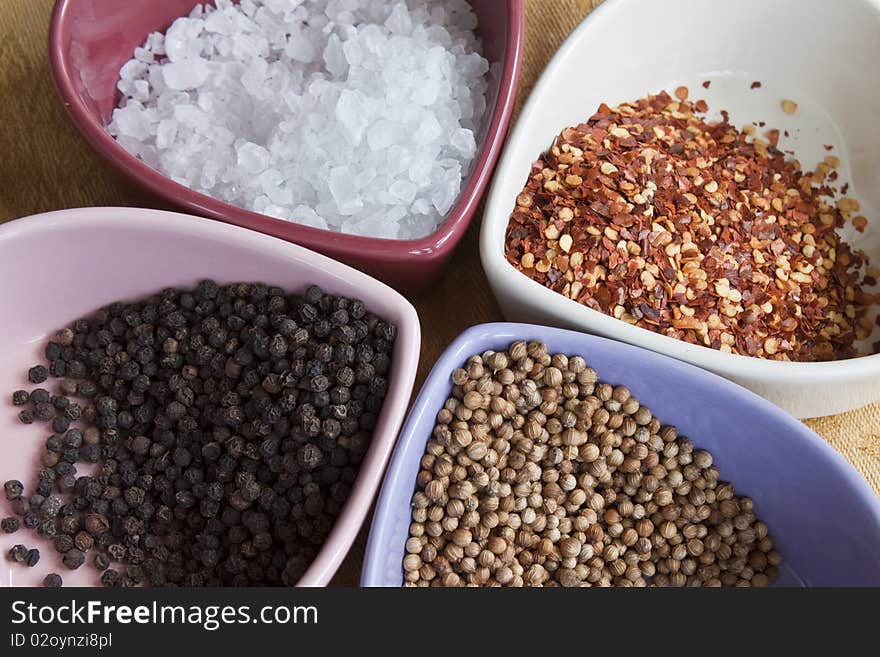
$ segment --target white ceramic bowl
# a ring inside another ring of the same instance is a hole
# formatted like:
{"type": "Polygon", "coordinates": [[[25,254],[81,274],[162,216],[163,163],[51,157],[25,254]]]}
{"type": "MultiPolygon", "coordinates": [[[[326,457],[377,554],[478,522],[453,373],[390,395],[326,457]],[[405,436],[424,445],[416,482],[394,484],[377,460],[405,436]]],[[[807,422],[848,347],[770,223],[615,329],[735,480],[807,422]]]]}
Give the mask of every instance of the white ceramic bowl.
{"type": "MultiPolygon", "coordinates": [[[[585,121],[602,102],[613,105],[686,84],[693,98],[705,98],[714,115],[726,108],[737,126],[760,120],[791,135],[780,139],[780,149],[792,149],[807,170],[827,155],[826,143],[841,160],[840,182],[850,182],[849,196],[857,198],[870,224],[864,235],[848,229],[846,239],[870,255],[872,264],[880,264],[880,170],[880,9],[880,0],[743,0],[711,3],[699,0],[608,0],[589,15],[557,52],[535,87],[509,139],[493,181],[482,224],[481,253],[484,269],[505,316],[510,320],[548,323],[598,334],[645,347],[714,371],[747,387],[801,418],[839,413],[880,399],[880,354],[824,363],[787,363],[733,355],[679,341],[625,323],[571,301],[524,276],[505,260],[503,253],[505,231],[515,198],[525,184],[531,165],[563,128],[585,121]],[[792,116],[781,111],[782,99],[796,100],[799,110],[792,116]],[[753,80],[762,82],[760,88],[751,89],[753,80]]],[[[878,339],[877,331],[862,347],[878,339]]]]}

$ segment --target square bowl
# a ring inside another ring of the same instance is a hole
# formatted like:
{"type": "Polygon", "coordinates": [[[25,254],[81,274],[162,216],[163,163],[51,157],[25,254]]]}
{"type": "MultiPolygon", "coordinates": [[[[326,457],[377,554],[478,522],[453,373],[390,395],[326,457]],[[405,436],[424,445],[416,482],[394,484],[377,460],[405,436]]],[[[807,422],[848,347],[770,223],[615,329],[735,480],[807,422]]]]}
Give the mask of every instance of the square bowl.
{"type": "MultiPolygon", "coordinates": [[[[745,0],[707,5],[699,0],[609,0],[592,12],[561,47],[537,83],[508,141],[488,196],[481,234],[481,261],[506,318],[574,328],[639,345],[709,369],[744,385],[799,417],[814,417],[842,412],[880,399],[880,355],[817,363],[781,362],[724,353],[639,328],[576,303],[528,278],[504,259],[505,233],[517,194],[522,190],[531,166],[564,128],[584,122],[603,101],[611,106],[682,85],[689,87],[691,98],[705,98],[714,114],[729,109],[732,124],[741,126],[754,120],[790,133],[780,139],[779,149],[793,149],[807,171],[829,154],[824,146],[829,144],[842,163],[839,173],[871,222],[863,235],[848,225],[843,235],[880,265],[880,133],[874,124],[880,112],[880,87],[875,63],[880,57],[880,2],[876,0],[846,0],[835,4],[818,0],[745,0]],[[800,107],[793,116],[781,110],[782,99],[795,99],[800,107]]],[[[880,337],[876,329],[868,344],[880,337]]]]}
{"type": "Polygon", "coordinates": [[[365,271],[404,291],[419,291],[439,277],[475,213],[501,149],[516,96],[523,43],[524,19],[523,0],[471,0],[471,4],[480,22],[477,31],[490,66],[487,108],[477,139],[478,149],[454,206],[436,232],[417,240],[390,240],[350,235],[304,226],[239,208],[180,185],[127,152],[105,129],[118,100],[117,83],[121,66],[132,57],[135,47],[141,46],[149,33],[166,29],[176,18],[187,15],[194,6],[205,0],[157,0],[121,3],[116,0],[57,0],[51,23],[49,39],[50,60],[56,87],[74,124],[89,145],[117,172],[162,200],[193,213],[248,228],[305,246],[365,271]]]}
{"type": "Polygon", "coordinates": [[[407,419],[384,480],[373,517],[362,578],[362,586],[401,586],[403,579],[402,562],[411,519],[411,499],[427,441],[431,437],[437,414],[452,391],[451,373],[472,355],[506,348],[515,340],[538,340],[547,344],[549,352],[583,356],[603,381],[627,387],[662,423],[673,424],[699,448],[711,451],[722,480],[731,482],[738,494],[753,498],[757,515],[765,522],[784,560],[777,586],[880,585],[880,561],[876,552],[880,539],[880,501],[862,477],[832,448],[808,428],[766,400],[729,381],[692,365],[637,347],[578,332],[529,324],[498,323],[473,326],[452,342],[431,371],[407,419]]]}
{"type": "MultiPolygon", "coordinates": [[[[84,208],[32,216],[0,225],[0,275],[6,286],[0,298],[0,332],[4,346],[0,361],[0,482],[19,477],[30,489],[45,436],[37,425],[21,426],[9,398],[13,390],[27,386],[27,368],[44,360],[42,352],[47,337],[72,321],[114,301],[140,298],[166,287],[189,286],[209,277],[219,282],[259,281],[297,292],[314,283],[330,293],[361,299],[370,311],[398,326],[388,391],[367,452],[350,495],[322,549],[299,582],[303,586],[326,585],[349,549],[370,507],[408,405],[418,363],[421,330],[415,310],[400,294],[365,274],[296,245],[241,228],[186,215],[152,210],[124,208],[84,208]]],[[[0,585],[38,585],[43,575],[62,564],[48,544],[39,568],[4,565],[0,585]]],[[[62,568],[66,584],[95,585],[98,572],[87,566],[73,573],[62,568]]],[[[4,554],[23,538],[18,534],[0,534],[0,553],[4,554]]],[[[12,515],[5,498],[0,501],[0,514],[12,515]]]]}

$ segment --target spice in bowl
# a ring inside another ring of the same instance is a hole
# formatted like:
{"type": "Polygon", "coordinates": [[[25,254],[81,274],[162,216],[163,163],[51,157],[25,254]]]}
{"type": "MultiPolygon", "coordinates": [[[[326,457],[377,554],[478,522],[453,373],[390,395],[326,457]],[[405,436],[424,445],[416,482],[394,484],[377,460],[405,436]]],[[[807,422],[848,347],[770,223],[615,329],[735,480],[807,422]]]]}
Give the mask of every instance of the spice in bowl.
{"type": "Polygon", "coordinates": [[[178,19],[165,33],[153,33],[120,70],[121,98],[108,129],[124,148],[172,180],[232,205],[311,227],[378,238],[413,239],[429,235],[438,228],[454,204],[477,150],[476,138],[485,112],[489,65],[475,34],[477,18],[465,0],[414,0],[394,2],[315,0],[305,3],[288,0],[217,0],[216,5],[197,5],[189,16],[178,19]]]}
{"type": "Polygon", "coordinates": [[[672,426],[663,424],[624,387],[602,382],[582,357],[549,353],[544,343],[517,341],[504,351],[476,354],[452,374],[453,391],[441,410],[421,461],[412,502],[412,517],[402,565],[406,586],[768,586],[778,575],[781,558],[751,499],[736,494],[732,485],[723,481],[710,453],[699,449],[672,426]]]}
{"type": "MultiPolygon", "coordinates": [[[[12,398],[38,421],[50,427],[32,489],[13,479],[3,485],[6,500],[25,528],[51,544],[67,570],[93,567],[105,586],[164,585],[192,586],[296,584],[317,554],[347,499],[385,398],[396,328],[370,312],[361,301],[330,295],[313,286],[300,295],[263,284],[239,283],[221,286],[206,280],[193,289],[170,289],[134,303],[115,303],[62,329],[44,348],[55,391],[39,388],[12,398]]],[[[39,551],[15,546],[11,559],[34,566],[39,559],[39,551]]],[[[61,586],[61,578],[56,573],[46,577],[46,586],[61,586]]],[[[8,519],[3,521],[6,532],[20,530],[8,519]]]]}
{"type": "Polygon", "coordinates": [[[603,104],[587,122],[564,130],[536,163],[508,221],[505,258],[529,278],[578,303],[638,327],[728,353],[791,361],[827,361],[857,356],[855,342],[869,338],[873,326],[869,310],[879,297],[866,289],[877,282],[869,273],[865,254],[850,247],[837,231],[850,219],[857,230],[864,230],[865,218],[858,215],[858,201],[848,198],[835,199],[836,157],[829,156],[812,172],[803,172],[798,162],[776,148],[780,132],[769,131],[769,142],[754,137],[753,125],[738,131],[724,111],[720,121],[710,122],[703,115],[709,109],[704,101],[689,102],[687,88],[680,87],[673,98],[665,92],[612,108],[603,104]]]}

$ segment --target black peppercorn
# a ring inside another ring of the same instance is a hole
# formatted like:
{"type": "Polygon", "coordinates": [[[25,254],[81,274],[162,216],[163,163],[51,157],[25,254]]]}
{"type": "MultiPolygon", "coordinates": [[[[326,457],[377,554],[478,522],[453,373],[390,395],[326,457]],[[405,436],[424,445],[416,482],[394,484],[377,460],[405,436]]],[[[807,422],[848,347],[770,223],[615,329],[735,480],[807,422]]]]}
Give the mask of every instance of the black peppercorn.
{"type": "Polygon", "coordinates": [[[45,382],[48,377],[48,372],[47,368],[41,365],[32,366],[28,371],[28,379],[31,383],[38,384],[45,382]]]}
{"type": "Polygon", "coordinates": [[[7,500],[11,501],[19,499],[22,495],[24,487],[21,481],[17,480],[9,480],[4,483],[4,493],[7,500]]]}
{"type": "Polygon", "coordinates": [[[118,571],[111,569],[107,569],[102,573],[101,580],[102,585],[106,587],[117,587],[121,585],[121,581],[122,579],[118,571]]]}
{"type": "Polygon", "coordinates": [[[83,409],[79,404],[75,403],[70,403],[64,410],[64,417],[68,420],[73,422],[78,420],[82,417],[83,409]]]}
{"type": "Polygon", "coordinates": [[[55,573],[51,573],[46,575],[43,581],[43,586],[47,588],[57,588],[62,587],[63,583],[61,576],[55,573]]]}
{"type": "Polygon", "coordinates": [[[50,402],[54,408],[62,411],[67,408],[70,404],[70,400],[65,396],[61,395],[51,396],[50,402]]]}
{"type": "Polygon", "coordinates": [[[40,558],[40,553],[38,549],[34,548],[27,551],[24,562],[28,567],[34,567],[39,562],[40,558]]]}
{"type": "Polygon", "coordinates": [[[32,512],[27,512],[23,517],[22,523],[26,529],[36,529],[40,524],[40,517],[36,514],[32,512]]]}
{"type": "Polygon", "coordinates": [[[67,417],[63,416],[56,416],[52,422],[52,428],[56,433],[61,434],[67,432],[70,426],[70,421],[67,417]]]}
{"type": "Polygon", "coordinates": [[[22,563],[26,560],[28,552],[28,548],[20,544],[15,545],[9,550],[8,555],[10,559],[15,562],[22,563]]]}
{"type": "Polygon", "coordinates": [[[50,403],[46,402],[38,403],[34,408],[33,413],[35,419],[41,422],[46,422],[53,419],[55,417],[56,411],[50,403]]]}
{"type": "Polygon", "coordinates": [[[28,403],[30,396],[28,392],[24,390],[18,390],[13,393],[12,398],[13,405],[18,406],[22,406],[28,403]]]}
{"type": "Polygon", "coordinates": [[[60,534],[55,537],[53,541],[53,545],[56,551],[60,553],[65,553],[74,548],[74,541],[71,536],[64,534],[60,534]]]}
{"type": "Polygon", "coordinates": [[[43,388],[37,388],[30,392],[30,400],[33,405],[44,404],[49,402],[51,398],[51,395],[49,391],[43,388]]]}
{"type": "Polygon", "coordinates": [[[16,532],[20,528],[21,524],[20,520],[15,517],[5,517],[0,523],[0,529],[5,533],[10,534],[16,532]]]}
{"type": "Polygon", "coordinates": [[[74,548],[64,553],[62,560],[63,564],[70,570],[77,570],[85,561],[85,553],[78,549],[74,548]]]}

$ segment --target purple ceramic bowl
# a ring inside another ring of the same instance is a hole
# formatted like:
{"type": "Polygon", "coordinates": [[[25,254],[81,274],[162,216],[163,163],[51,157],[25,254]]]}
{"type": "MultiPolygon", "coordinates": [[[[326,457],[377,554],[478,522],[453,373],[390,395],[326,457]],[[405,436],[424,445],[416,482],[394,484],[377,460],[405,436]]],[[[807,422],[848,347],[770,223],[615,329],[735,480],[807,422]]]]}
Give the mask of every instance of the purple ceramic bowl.
{"type": "Polygon", "coordinates": [[[411,514],[410,500],[425,444],[433,429],[436,414],[451,391],[451,372],[471,355],[505,348],[514,340],[541,340],[554,352],[583,356],[605,382],[624,385],[663,422],[676,425],[680,432],[713,454],[723,480],[732,482],[738,493],[753,498],[758,515],[765,521],[784,560],[777,586],[876,586],[880,584],[880,501],[862,477],[832,448],[808,428],[762,398],[729,381],[691,365],[640,348],[576,332],[528,324],[496,323],[476,326],[464,332],[445,351],[428,376],[399,439],[376,506],[361,581],[363,586],[398,586],[402,584],[402,562],[411,514]]]}
{"type": "Polygon", "coordinates": [[[60,97],[72,120],[89,145],[113,168],[152,194],[187,211],[269,234],[307,247],[365,271],[404,291],[422,290],[440,276],[472,220],[500,152],[506,134],[518,88],[524,33],[524,0],[469,0],[479,20],[477,32],[483,43],[484,54],[491,64],[487,108],[477,139],[478,149],[457,201],[444,222],[433,234],[417,240],[388,240],[349,235],[299,225],[232,206],[178,184],[131,155],[105,130],[118,99],[116,86],[121,66],[128,61],[150,32],[167,29],[172,22],[206,0],[57,0],[50,27],[49,49],[52,72],[60,97]]]}
{"type": "MultiPolygon", "coordinates": [[[[323,547],[298,584],[317,587],[328,583],[350,548],[370,508],[408,406],[418,362],[421,331],[416,311],[401,295],[367,275],[301,247],[259,233],[192,216],[154,210],[123,208],[86,208],[41,214],[0,225],[0,279],[5,285],[0,297],[0,458],[0,482],[19,477],[31,489],[47,433],[42,425],[21,426],[9,397],[14,390],[27,386],[27,368],[44,360],[42,353],[47,336],[74,320],[114,301],[140,298],[166,287],[190,286],[207,277],[221,282],[260,281],[297,291],[313,283],[332,293],[361,299],[372,312],[398,325],[389,388],[374,430],[370,446],[347,501],[323,547]]],[[[15,543],[26,542],[42,548],[43,558],[35,569],[4,561],[0,565],[0,585],[35,586],[54,569],[63,574],[65,585],[96,585],[96,569],[82,568],[73,573],[62,568],[56,551],[27,531],[0,535],[0,554],[4,555],[15,543]]],[[[0,496],[0,517],[12,515],[8,502],[0,496]]]]}

